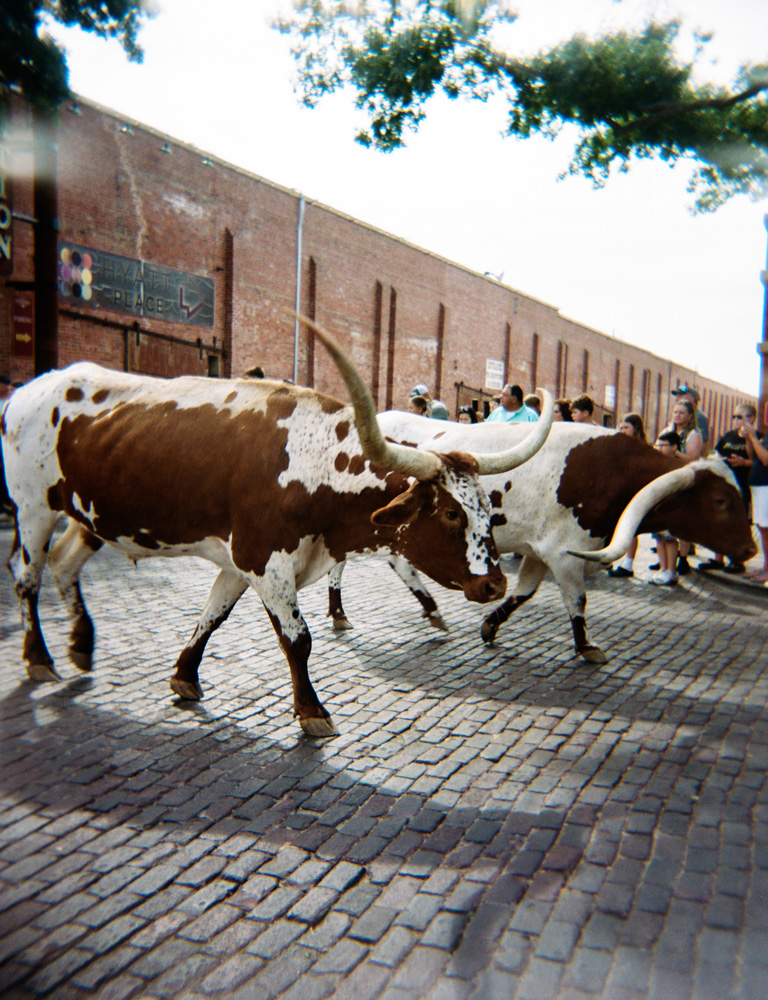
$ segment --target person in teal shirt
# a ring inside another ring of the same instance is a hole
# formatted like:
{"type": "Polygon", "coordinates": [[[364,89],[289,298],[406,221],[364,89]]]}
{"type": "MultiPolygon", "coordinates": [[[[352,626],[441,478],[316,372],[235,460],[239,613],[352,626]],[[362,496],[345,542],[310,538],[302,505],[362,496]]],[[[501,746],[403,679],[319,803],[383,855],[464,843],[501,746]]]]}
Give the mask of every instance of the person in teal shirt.
{"type": "Polygon", "coordinates": [[[504,386],[500,398],[500,404],[491,413],[487,419],[490,422],[535,422],[540,418],[535,410],[525,405],[523,401],[524,396],[522,388],[518,385],[508,385],[504,386]]]}

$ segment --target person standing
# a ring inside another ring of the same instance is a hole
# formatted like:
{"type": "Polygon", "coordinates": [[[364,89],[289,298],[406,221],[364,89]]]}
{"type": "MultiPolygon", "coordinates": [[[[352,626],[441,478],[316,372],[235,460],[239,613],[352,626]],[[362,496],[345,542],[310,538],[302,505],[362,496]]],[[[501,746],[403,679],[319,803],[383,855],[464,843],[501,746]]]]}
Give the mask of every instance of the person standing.
{"type": "MultiPolygon", "coordinates": [[[[647,444],[647,437],[642,416],[633,412],[624,416],[618,427],[618,433],[633,437],[647,444]]],[[[624,557],[618,566],[609,568],[608,575],[615,578],[633,577],[634,573],[633,567],[638,545],[638,538],[634,537],[624,557]]]]}
{"type": "Polygon", "coordinates": [[[540,418],[541,412],[541,401],[539,396],[534,394],[529,394],[525,396],[523,401],[525,405],[534,410],[540,418]]]}
{"type": "Polygon", "coordinates": [[[754,425],[743,419],[738,433],[746,440],[747,450],[753,461],[749,481],[751,490],[753,523],[759,528],[763,553],[763,569],[746,573],[745,578],[763,584],[768,583],[768,432],[760,438],[754,425]]]}
{"type": "Polygon", "coordinates": [[[422,395],[411,395],[408,404],[408,410],[419,415],[426,416],[428,415],[428,401],[422,395]]]}
{"type": "Polygon", "coordinates": [[[585,393],[573,399],[570,405],[572,421],[579,423],[596,424],[594,417],[594,402],[591,396],[585,393]]]}
{"type": "Polygon", "coordinates": [[[571,405],[571,401],[566,398],[558,398],[554,404],[553,421],[572,422],[571,405]]]}
{"type": "Polygon", "coordinates": [[[523,402],[524,397],[522,388],[518,385],[512,385],[506,384],[503,389],[500,398],[500,405],[495,408],[487,418],[488,422],[534,422],[538,420],[538,414],[523,402]]]}
{"type": "MultiPolygon", "coordinates": [[[[423,412],[422,414],[431,418],[433,401],[428,388],[425,384],[421,383],[416,385],[415,385],[411,391],[410,398],[412,399],[418,397],[426,402],[426,412],[421,411],[419,408],[416,412],[423,412]]],[[[415,404],[419,407],[422,404],[415,404]]]]}
{"type": "Polygon", "coordinates": [[[709,441],[709,419],[699,408],[700,396],[698,390],[684,382],[676,389],[671,390],[671,394],[676,398],[676,402],[689,402],[695,411],[696,419],[696,426],[702,437],[704,454],[706,454],[709,441]]]}
{"type": "Polygon", "coordinates": [[[469,423],[474,424],[478,423],[478,415],[475,409],[472,406],[467,405],[460,407],[457,419],[458,422],[467,424],[469,423]]]}
{"type": "MultiPolygon", "coordinates": [[[[721,436],[714,449],[732,470],[739,486],[748,516],[751,508],[751,496],[749,482],[753,462],[748,453],[746,439],[738,432],[744,420],[753,426],[757,413],[756,408],[751,403],[745,403],[738,406],[732,416],[733,428],[721,436]]],[[[714,553],[713,557],[700,563],[697,567],[698,571],[721,570],[731,574],[742,574],[746,571],[743,563],[731,561],[726,565],[722,554],[714,553]]]]}
{"type": "MultiPolygon", "coordinates": [[[[672,422],[667,429],[676,431],[681,441],[680,450],[688,462],[697,460],[702,455],[704,448],[703,437],[698,428],[695,403],[688,399],[678,399],[673,408],[672,417],[672,422]]],[[[692,570],[687,558],[691,549],[691,543],[682,540],[679,544],[679,556],[677,564],[677,572],[679,576],[688,575],[692,570]]]]}
{"type": "MultiPolygon", "coordinates": [[[[675,569],[678,561],[678,539],[666,530],[652,535],[655,541],[658,560],[657,571],[651,579],[651,583],[658,586],[675,586],[678,582],[678,574],[675,569]]],[[[681,442],[678,433],[673,430],[665,430],[659,434],[654,447],[662,454],[672,457],[682,457],[680,446],[681,442]]]]}

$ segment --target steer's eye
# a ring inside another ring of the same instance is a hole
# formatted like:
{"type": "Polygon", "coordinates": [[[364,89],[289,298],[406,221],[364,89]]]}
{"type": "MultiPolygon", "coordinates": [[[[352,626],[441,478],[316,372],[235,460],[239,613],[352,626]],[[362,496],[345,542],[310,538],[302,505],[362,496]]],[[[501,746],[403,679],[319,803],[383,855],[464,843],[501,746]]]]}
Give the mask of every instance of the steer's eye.
{"type": "Polygon", "coordinates": [[[459,512],[453,509],[451,509],[446,512],[446,517],[449,519],[447,520],[456,521],[459,519],[459,512]]]}

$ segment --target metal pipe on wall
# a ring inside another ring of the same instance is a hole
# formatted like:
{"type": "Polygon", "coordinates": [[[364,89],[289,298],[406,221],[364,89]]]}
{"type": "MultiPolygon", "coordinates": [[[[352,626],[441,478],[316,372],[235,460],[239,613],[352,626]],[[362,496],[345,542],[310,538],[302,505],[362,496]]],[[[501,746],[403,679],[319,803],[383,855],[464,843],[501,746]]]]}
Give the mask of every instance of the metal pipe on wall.
{"type": "Polygon", "coordinates": [[[299,333],[299,322],[298,315],[300,311],[302,249],[304,215],[305,207],[305,200],[303,194],[299,195],[299,211],[297,225],[297,242],[296,265],[295,296],[294,347],[293,372],[293,382],[298,384],[299,333]]]}

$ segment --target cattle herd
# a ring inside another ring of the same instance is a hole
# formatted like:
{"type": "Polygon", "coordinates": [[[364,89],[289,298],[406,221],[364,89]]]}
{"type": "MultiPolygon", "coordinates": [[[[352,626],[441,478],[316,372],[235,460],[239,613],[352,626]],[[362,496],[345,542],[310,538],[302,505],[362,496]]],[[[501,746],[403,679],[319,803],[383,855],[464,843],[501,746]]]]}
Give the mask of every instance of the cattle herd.
{"type": "Polygon", "coordinates": [[[312,390],[278,382],[184,377],[166,380],[120,373],[84,363],[48,373],[16,390],[4,407],[0,424],[3,460],[16,529],[9,565],[21,607],[25,667],[32,680],[58,679],[37,615],[41,576],[46,560],[71,620],[69,656],[79,670],[91,670],[95,635],[78,580],[84,564],[105,542],[131,557],[197,555],[220,569],[192,636],[177,660],[170,687],[181,699],[201,698],[198,670],[208,639],[250,585],[263,602],[291,671],[295,712],[305,733],[323,738],[337,732],[309,679],[310,635],[296,598],[299,590],[331,572],[330,605],[336,627],[348,627],[341,603],[341,572],[347,556],[365,553],[387,555],[435,625],[445,627],[435,603],[420,580],[419,572],[479,603],[500,602],[507,591],[498,553],[517,553],[523,556],[514,592],[484,618],[480,636],[490,643],[513,610],[533,596],[548,570],[552,571],[570,619],[577,653],[589,662],[604,662],[604,652],[587,641],[585,574],[623,553],[636,533],[665,530],[743,562],[756,550],[731,470],[718,460],[682,464],[631,438],[592,426],[552,423],[552,399],[545,391],[542,418],[535,424],[456,425],[395,411],[376,415],[372,399],[355,368],[328,333],[305,320],[329,351],[347,385],[351,406],[312,390]],[[66,530],[51,545],[54,528],[63,516],[66,530]]]}

